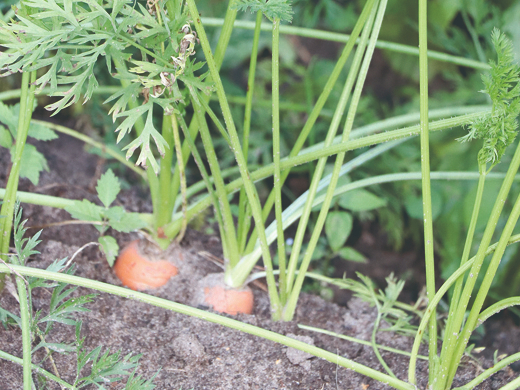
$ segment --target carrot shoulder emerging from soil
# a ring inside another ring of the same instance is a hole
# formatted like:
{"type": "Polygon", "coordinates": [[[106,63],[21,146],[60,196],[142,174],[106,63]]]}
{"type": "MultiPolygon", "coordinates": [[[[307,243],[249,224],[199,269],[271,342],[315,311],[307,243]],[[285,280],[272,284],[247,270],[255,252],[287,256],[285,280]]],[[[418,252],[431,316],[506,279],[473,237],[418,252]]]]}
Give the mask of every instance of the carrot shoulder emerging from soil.
{"type": "Polygon", "coordinates": [[[116,275],[124,285],[134,290],[144,290],[157,288],[166,284],[171,277],[177,275],[178,271],[176,267],[168,261],[162,260],[154,261],[145,257],[140,250],[138,244],[138,239],[130,243],[126,248],[122,250],[113,268],[116,275]]]}
{"type": "Polygon", "coordinates": [[[245,286],[239,289],[233,288],[225,284],[223,273],[210,274],[203,278],[198,282],[196,292],[192,303],[196,306],[200,305],[209,307],[218,312],[232,315],[236,315],[240,313],[245,314],[253,314],[254,296],[252,291],[249,287],[245,286]]]}

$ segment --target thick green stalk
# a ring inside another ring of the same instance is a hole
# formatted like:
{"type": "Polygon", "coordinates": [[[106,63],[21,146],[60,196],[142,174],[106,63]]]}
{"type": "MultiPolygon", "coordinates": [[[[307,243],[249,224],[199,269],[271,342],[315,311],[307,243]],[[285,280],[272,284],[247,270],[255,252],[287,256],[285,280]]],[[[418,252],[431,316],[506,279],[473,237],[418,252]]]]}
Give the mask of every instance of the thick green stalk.
{"type": "Polygon", "coordinates": [[[0,263],[0,273],[10,273],[11,269],[24,276],[31,276],[84,287],[134,300],[205,320],[209,322],[215,323],[269,340],[303,351],[359,373],[370,377],[380,382],[385,383],[397,389],[404,390],[414,390],[415,387],[401,380],[397,380],[387,375],[336,354],[277,333],[270,331],[226,317],[161,298],[105,283],[72,275],[47,271],[35,268],[14,265],[10,268],[0,263]]]}
{"type": "MultiPolygon", "coordinates": [[[[0,215],[4,216],[0,221],[0,258],[7,262],[7,255],[9,251],[10,238],[14,212],[16,201],[16,195],[18,187],[21,160],[27,137],[33,109],[36,74],[36,70],[32,72],[24,72],[22,76],[22,89],[16,139],[15,151],[9,176],[6,187],[4,201],[0,210],[0,215]]],[[[3,289],[5,277],[0,275],[0,291],[3,289]]]]}
{"type": "MultiPolygon", "coordinates": [[[[426,283],[427,297],[433,297],[435,294],[435,274],[434,251],[432,206],[431,199],[430,158],[429,152],[428,87],[428,66],[427,43],[427,0],[419,0],[419,56],[420,78],[420,124],[421,128],[420,137],[423,211],[424,235],[426,274],[426,283]]],[[[431,386],[437,367],[438,358],[437,353],[437,319],[434,311],[431,317],[429,328],[429,383],[431,386]]]]}
{"type": "MultiPolygon", "coordinates": [[[[338,78],[346,63],[355,44],[355,40],[359,36],[366,21],[369,16],[374,4],[375,0],[368,0],[364,7],[362,12],[356,23],[352,32],[351,39],[347,42],[343,51],[325,85],[304,126],[289,155],[289,158],[297,156],[304,144],[327,100],[338,78]]],[[[271,211],[274,201],[274,192],[271,192],[263,207],[263,220],[265,221],[271,211]]],[[[249,240],[245,253],[251,252],[258,236],[256,227],[249,240]]],[[[282,173],[281,184],[282,186],[290,172],[290,169],[282,173]]]]}
{"type": "MultiPolygon", "coordinates": [[[[300,252],[312,209],[312,204],[322,175],[325,167],[327,158],[320,158],[314,171],[313,179],[311,182],[306,201],[294,240],[288,265],[287,293],[290,294],[293,284],[295,272],[297,268],[300,252]]],[[[369,32],[373,23],[376,11],[375,3],[363,30],[362,37],[363,44],[360,44],[357,49],[339,101],[337,106],[324,143],[325,147],[331,145],[338,128],[352,90],[365,48],[369,32]]]]}
{"type": "MultiPolygon", "coordinates": [[[[460,264],[461,266],[465,264],[469,257],[472,245],[483,195],[486,176],[486,166],[481,164],[479,167],[479,177],[478,186],[471,218],[460,264]]],[[[442,361],[447,358],[446,353],[447,348],[450,343],[451,338],[458,334],[459,329],[453,330],[453,323],[456,316],[456,312],[462,290],[463,282],[463,277],[456,282],[450,305],[449,312],[445,329],[445,336],[440,360],[442,361]]]]}
{"type": "Polygon", "coordinates": [[[174,200],[170,193],[170,189],[172,176],[172,165],[175,145],[173,133],[172,122],[170,115],[163,115],[162,131],[162,135],[168,146],[165,150],[164,154],[160,160],[159,185],[158,194],[159,198],[158,202],[159,206],[159,211],[157,214],[156,227],[158,228],[170,223],[174,205],[174,200]]]}
{"type": "MultiPolygon", "coordinates": [[[[211,200],[214,207],[214,215],[216,216],[222,241],[224,258],[229,258],[228,254],[227,241],[225,237],[223,228],[224,224],[217,194],[216,194],[212,184],[215,180],[210,178],[206,170],[205,165],[198,151],[194,141],[190,134],[189,129],[181,114],[178,118],[181,127],[183,131],[188,145],[194,158],[194,160],[199,169],[208,193],[208,196],[211,200]]],[[[178,215],[178,220],[182,219],[181,232],[184,225],[184,221],[188,220],[190,217],[186,209],[186,214],[178,215]]]]}
{"type": "Polygon", "coordinates": [[[266,270],[269,274],[267,279],[269,294],[273,319],[278,319],[281,313],[281,308],[274,278],[271,258],[265,235],[265,231],[258,194],[250,177],[250,173],[245,159],[243,153],[233,119],[219,73],[217,65],[213,57],[207,36],[204,28],[198,18],[199,14],[194,0],[187,0],[187,4],[191,15],[194,20],[195,27],[201,43],[210,73],[215,84],[217,94],[230,138],[233,152],[243,180],[245,189],[251,206],[256,226],[259,230],[263,251],[263,259],[266,270]]]}
{"type": "MultiPolygon", "coordinates": [[[[248,160],[249,137],[251,122],[254,89],[258,52],[260,33],[260,27],[263,15],[261,11],[257,11],[252,49],[250,61],[247,90],[244,113],[243,136],[243,140],[242,145],[245,159],[248,160]]],[[[245,190],[241,188],[239,198],[238,236],[239,251],[243,255],[251,223],[251,210],[248,204],[245,190]]]]}
{"type": "Polygon", "coordinates": [[[277,223],[277,239],[279,277],[279,288],[281,304],[284,305],[286,301],[286,259],[283,224],[282,217],[282,202],[280,160],[280,122],[279,99],[279,36],[280,18],[275,18],[273,22],[272,33],[272,129],[273,143],[274,185],[275,207],[275,215],[277,223]]]}
{"type": "Polygon", "coordinates": [[[228,256],[226,259],[226,267],[233,267],[238,263],[240,256],[236,239],[236,232],[234,222],[229,203],[226,188],[221,174],[217,156],[213,146],[211,135],[208,129],[202,106],[198,100],[199,99],[195,92],[189,88],[192,95],[192,105],[193,105],[199,126],[199,130],[214,182],[224,225],[223,227],[224,233],[222,240],[227,242],[228,256]]]}
{"type": "MultiPolygon", "coordinates": [[[[502,185],[496,199],[487,224],[474,262],[470,272],[470,277],[467,278],[465,285],[456,310],[452,328],[453,333],[461,329],[467,307],[485,257],[485,252],[490,243],[499,218],[508,195],[515,175],[520,167],[520,143],[519,143],[509,167],[502,185]]],[[[445,384],[451,369],[453,365],[458,366],[459,362],[455,360],[455,351],[457,340],[456,338],[444,341],[448,343],[445,356],[447,358],[441,362],[437,383],[434,388],[437,389],[444,389],[445,384]]]]}
{"type": "MultiPolygon", "coordinates": [[[[356,85],[348,112],[342,136],[342,142],[348,141],[353,124],[361,94],[372,57],[383,19],[386,10],[387,0],[381,0],[378,7],[375,5],[361,37],[361,42],[358,47],[351,70],[359,66],[358,63],[363,56],[364,48],[367,47],[366,51],[356,82],[356,85]],[[370,40],[366,47],[369,32],[371,33],[370,40]]],[[[342,152],[337,155],[332,174],[330,184],[327,189],[326,195],[317,220],[306,251],[299,270],[300,271],[292,287],[288,281],[289,293],[289,299],[284,311],[284,319],[287,321],[292,320],[301,289],[305,278],[305,274],[310,264],[314,250],[317,244],[327,217],[344,159],[346,153],[342,152]]],[[[320,165],[319,162],[315,174],[317,174],[321,177],[322,167],[320,173],[320,165]]],[[[299,249],[295,256],[295,258],[299,257],[299,249]]],[[[291,253],[291,260],[292,262],[294,253],[291,253]]],[[[326,161],[322,158],[323,164],[323,168],[326,161]]],[[[291,277],[291,268],[289,271],[289,277],[291,277]]],[[[312,191],[316,192],[317,186],[312,191]]],[[[312,194],[311,189],[309,189],[309,194],[312,194]]],[[[346,79],[350,79],[351,73],[346,79]]],[[[352,73],[357,74],[357,70],[352,73]]],[[[310,207],[308,213],[312,210],[310,207]]]]}
{"type": "MultiPolygon", "coordinates": [[[[177,242],[181,242],[184,236],[187,226],[188,221],[187,216],[187,200],[188,196],[187,191],[187,186],[185,170],[182,153],[182,145],[180,140],[180,136],[179,132],[178,125],[175,114],[169,116],[171,121],[175,148],[178,168],[180,176],[181,189],[182,203],[182,208],[181,206],[183,216],[182,221],[182,225],[181,230],[177,238],[177,242]]],[[[171,221],[171,215],[173,211],[174,204],[172,204],[172,210],[169,211],[170,217],[171,221]]]]}

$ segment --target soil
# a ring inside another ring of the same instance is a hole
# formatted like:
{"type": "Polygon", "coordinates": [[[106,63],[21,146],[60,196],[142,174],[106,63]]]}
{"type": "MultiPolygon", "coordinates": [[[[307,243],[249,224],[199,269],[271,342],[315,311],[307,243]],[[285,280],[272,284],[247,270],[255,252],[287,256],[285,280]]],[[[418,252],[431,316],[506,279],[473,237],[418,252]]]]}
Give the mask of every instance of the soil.
{"type": "MultiPolygon", "coordinates": [[[[157,389],[194,390],[289,389],[329,390],[336,389],[388,389],[385,385],[324,360],[304,355],[281,345],[251,335],[135,301],[101,293],[88,307],[90,311],[76,316],[83,321],[82,335],[89,350],[99,346],[114,352],[142,354],[138,373],[148,379],[160,369],[154,381],[157,389]]],[[[254,287],[255,299],[254,314],[236,317],[241,321],[293,337],[379,370],[383,369],[371,348],[329,336],[301,330],[297,324],[305,324],[365,340],[370,340],[376,309],[357,298],[352,298],[344,305],[328,302],[314,295],[302,294],[294,322],[271,322],[266,292],[254,287]]],[[[21,190],[75,199],[86,198],[95,202],[94,186],[104,161],[83,151],[83,144],[71,138],[61,135],[57,140],[36,145],[48,158],[50,172],[43,174],[38,187],[23,179],[20,184],[21,190]]],[[[190,230],[180,246],[172,245],[165,254],[179,269],[179,275],[152,294],[178,302],[192,304],[197,280],[211,273],[221,272],[221,268],[199,252],[206,251],[218,257],[222,256],[219,238],[190,230]]],[[[44,229],[38,254],[28,264],[33,267],[46,268],[53,260],[69,257],[81,246],[98,238],[97,230],[88,225],[64,225],[44,229]]],[[[75,258],[76,275],[121,286],[103,257],[95,247],[88,247],[75,258]]],[[[66,211],[23,204],[27,226],[36,226],[71,219],[66,211]]],[[[0,359],[0,390],[20,389],[22,373],[20,366],[0,359]]],[[[520,330],[510,323],[507,335],[500,327],[492,332],[500,351],[510,353],[520,350],[518,343],[520,330]]],[[[137,185],[121,193],[118,201],[131,211],[150,211],[150,202],[142,196],[137,185]]],[[[21,357],[21,332],[17,328],[0,329],[0,349],[21,357]]],[[[491,364],[489,360],[478,361],[468,360],[460,367],[454,386],[461,386],[491,364]]],[[[76,372],[76,355],[52,354],[60,375],[70,383],[76,372]]],[[[378,332],[377,343],[404,350],[411,350],[412,338],[389,332],[378,332]]],[[[381,351],[382,356],[398,378],[406,379],[408,361],[402,355],[381,351]]],[[[74,327],[57,324],[48,338],[48,342],[73,342],[74,327]]],[[[498,373],[478,388],[495,390],[517,375],[509,368],[498,373]]],[[[49,290],[38,288],[33,293],[34,310],[47,310],[50,298],[49,290]]],[[[19,314],[17,300],[5,290],[0,296],[0,307],[19,314]]],[[[419,388],[427,388],[427,365],[419,360],[418,371],[419,388]]],[[[137,238],[137,234],[122,235],[112,232],[121,246],[137,238]]],[[[3,150],[0,154],[0,166],[7,166],[9,157],[3,150]]],[[[80,287],[73,295],[83,295],[93,292],[80,287]]],[[[0,186],[5,187],[5,171],[0,173],[0,186]]],[[[34,357],[34,362],[40,362],[41,350],[34,357]]],[[[48,389],[59,389],[58,385],[50,383],[48,389]]],[[[379,268],[377,277],[390,266],[379,268]]],[[[48,359],[42,366],[51,371],[48,359]]],[[[115,389],[123,388],[123,384],[115,384],[115,389]]],[[[397,263],[403,260],[394,254],[397,263]]]]}

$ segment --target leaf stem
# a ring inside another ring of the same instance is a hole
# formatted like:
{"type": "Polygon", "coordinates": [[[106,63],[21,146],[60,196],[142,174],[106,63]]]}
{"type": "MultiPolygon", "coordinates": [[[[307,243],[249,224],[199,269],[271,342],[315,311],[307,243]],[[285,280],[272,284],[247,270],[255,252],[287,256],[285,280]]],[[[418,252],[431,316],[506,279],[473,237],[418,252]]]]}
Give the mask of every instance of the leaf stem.
{"type": "MultiPolygon", "coordinates": [[[[265,236],[265,231],[258,194],[250,177],[250,174],[243,153],[233,119],[219,73],[217,65],[212,54],[208,39],[204,28],[200,22],[198,10],[194,0],[187,0],[188,9],[192,18],[202,46],[209,70],[216,87],[217,94],[232,145],[231,146],[244,183],[244,186],[251,206],[254,219],[261,239],[264,265],[267,271],[272,273],[272,263],[269,248],[265,236]]],[[[281,308],[275,282],[273,275],[268,275],[267,280],[273,320],[279,318],[281,312],[281,308]]]]}
{"type": "MultiPolygon", "coordinates": [[[[0,210],[0,214],[6,218],[0,218],[0,258],[7,262],[7,256],[1,254],[7,254],[9,250],[12,224],[16,201],[16,197],[18,186],[21,160],[28,134],[29,126],[33,111],[36,71],[31,72],[24,72],[22,76],[20,107],[17,130],[15,150],[5,192],[4,201],[0,210]]],[[[0,277],[0,292],[3,288],[4,284],[4,277],[0,277]]]]}
{"type": "MultiPolygon", "coordinates": [[[[381,382],[386,383],[399,390],[414,390],[415,387],[401,380],[396,380],[390,376],[338,355],[283,335],[229,318],[164,299],[113,285],[72,275],[47,271],[35,268],[14,265],[10,268],[22,275],[37,277],[80,286],[135,300],[180,313],[202,319],[209,322],[215,323],[269,340],[300,350],[304,351],[338,365],[352,370],[381,382]]],[[[0,264],[0,273],[10,273],[11,271],[6,265],[0,264]]]]}
{"type": "MultiPolygon", "coordinates": [[[[434,251],[433,228],[430,169],[428,103],[428,59],[427,46],[428,42],[427,37],[427,0],[419,0],[419,57],[420,79],[420,125],[421,129],[420,136],[421,162],[422,184],[423,215],[424,233],[424,242],[426,273],[426,291],[427,297],[433,297],[435,294],[435,274],[434,251]]],[[[429,332],[429,385],[431,385],[435,376],[438,362],[437,349],[437,320],[435,312],[433,312],[430,319],[429,332]]]]}
{"type": "MultiPolygon", "coordinates": [[[[243,140],[242,144],[244,156],[247,159],[249,147],[249,136],[251,124],[251,118],[252,112],[256,70],[260,33],[260,28],[262,20],[262,12],[258,10],[256,18],[252,49],[250,60],[247,89],[244,112],[243,135],[243,140]]],[[[245,191],[242,187],[240,191],[239,200],[238,235],[238,242],[240,253],[243,254],[246,246],[247,239],[251,224],[251,210],[248,204],[245,191]]]]}
{"type": "Polygon", "coordinates": [[[273,174],[275,201],[275,215],[277,223],[277,238],[279,278],[279,293],[282,306],[286,303],[286,298],[287,294],[286,287],[286,259],[283,224],[282,217],[282,201],[280,163],[280,121],[279,98],[279,89],[280,85],[279,74],[279,36],[280,18],[273,19],[272,34],[272,131],[274,175],[273,174]]]}
{"type": "MultiPolygon", "coordinates": [[[[280,28],[280,33],[285,34],[324,40],[334,42],[338,42],[347,43],[350,39],[352,35],[295,26],[282,25],[280,28]]],[[[427,52],[429,58],[475,69],[488,70],[489,66],[487,63],[473,60],[464,57],[456,56],[440,52],[430,50],[427,52]]],[[[419,56],[419,49],[412,46],[381,40],[377,40],[376,47],[380,49],[387,50],[410,55],[419,56]]],[[[203,17],[202,21],[206,27],[218,27],[223,25],[224,21],[220,18],[215,18],[203,17]]],[[[235,23],[235,28],[242,29],[252,30],[256,27],[253,22],[238,19],[235,23]]],[[[271,31],[271,25],[267,23],[262,23],[261,28],[262,31],[271,31]]]]}

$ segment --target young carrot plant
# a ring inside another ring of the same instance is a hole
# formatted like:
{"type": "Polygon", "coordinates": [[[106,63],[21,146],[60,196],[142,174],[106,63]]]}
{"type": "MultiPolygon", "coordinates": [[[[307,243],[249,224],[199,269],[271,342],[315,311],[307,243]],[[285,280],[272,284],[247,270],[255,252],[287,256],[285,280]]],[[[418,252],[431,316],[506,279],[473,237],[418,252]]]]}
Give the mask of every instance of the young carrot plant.
{"type": "MultiPolygon", "coordinates": [[[[490,313],[480,311],[505,247],[517,239],[511,236],[520,208],[517,203],[496,247],[490,246],[496,223],[520,162],[515,153],[476,257],[469,259],[475,222],[480,208],[481,187],[508,143],[512,142],[519,108],[517,67],[512,62],[510,43],[497,32],[492,35],[500,58],[491,65],[492,75],[485,83],[493,104],[490,110],[481,107],[457,117],[431,122],[428,110],[428,55],[435,56],[427,51],[426,1],[420,0],[419,48],[420,68],[420,125],[373,135],[353,129],[367,73],[378,39],[387,5],[387,0],[367,0],[342,53],[288,156],[282,159],[279,90],[280,33],[291,16],[290,3],[282,0],[265,2],[256,0],[230,1],[220,40],[214,53],[195,1],[153,1],[133,7],[124,2],[94,3],[27,0],[18,11],[18,22],[4,23],[0,28],[2,43],[9,50],[0,56],[0,66],[7,72],[23,71],[20,111],[15,156],[22,156],[17,145],[25,143],[35,91],[49,85],[51,94],[62,98],[47,107],[55,113],[78,100],[84,87],[87,100],[98,87],[92,65],[103,56],[109,70],[121,84],[121,89],[107,99],[114,119],[124,119],[118,126],[119,141],[135,127],[138,136],[126,146],[128,159],[140,147],[137,163],[151,167],[146,173],[154,209],[146,227],[156,241],[166,246],[177,235],[181,237],[189,219],[212,204],[219,225],[225,262],[224,280],[231,287],[242,287],[260,257],[264,262],[273,319],[292,320],[301,289],[323,229],[333,250],[340,252],[349,234],[333,235],[334,226],[341,223],[346,232],[350,219],[344,211],[328,211],[335,204],[349,210],[365,193],[359,190],[368,185],[390,181],[422,179],[428,306],[418,330],[410,365],[408,382],[334,356],[337,363],[401,389],[415,389],[415,361],[423,334],[428,332],[429,342],[430,388],[449,389],[473,328],[490,313]],[[471,124],[470,138],[486,137],[484,150],[479,156],[479,189],[460,268],[439,290],[435,291],[433,253],[433,225],[430,183],[433,178],[453,178],[453,173],[429,172],[429,132],[467,124],[471,124]],[[263,15],[268,19],[272,38],[272,114],[273,164],[254,170],[248,164],[249,137],[259,37],[263,15]],[[238,10],[256,11],[253,45],[244,116],[244,132],[241,142],[219,70],[238,10]],[[342,184],[339,179],[356,166],[372,159],[418,133],[421,137],[421,172],[391,175],[342,184]],[[324,141],[307,149],[303,148],[342,70],[350,59],[350,67],[324,141]],[[317,160],[309,190],[283,211],[281,187],[294,166],[317,160]],[[188,207],[183,167],[191,152],[200,170],[208,194],[188,207]],[[226,183],[210,131],[211,122],[228,144],[236,160],[240,177],[226,183]],[[457,282],[441,352],[438,357],[436,306],[449,287],[457,282]],[[475,281],[485,256],[493,251],[494,255],[466,322],[464,316],[475,281]],[[271,177],[273,190],[262,205],[254,182],[271,177]],[[299,223],[290,253],[286,259],[284,230],[298,219],[299,223]],[[208,94],[215,91],[224,121],[208,105],[208,94]],[[238,192],[238,229],[235,225],[229,194],[238,192]],[[346,152],[372,145],[377,146],[345,163],[346,152]],[[305,246],[311,212],[320,207],[309,241],[305,246]],[[182,212],[173,215],[178,188],[183,187],[182,212]],[[275,271],[270,246],[273,241],[277,243],[279,269],[275,271]],[[196,138],[199,132],[207,160],[206,165],[197,149],[196,138]],[[193,60],[199,43],[205,58],[206,64],[193,60]],[[161,132],[153,119],[155,109],[163,114],[161,132]],[[332,172],[326,176],[327,159],[335,156],[332,172]],[[266,221],[273,207],[276,220],[266,228],[266,221]],[[189,101],[193,112],[191,119],[184,111],[189,101]],[[158,163],[152,148],[164,156],[158,163]],[[175,151],[177,168],[171,172],[175,151]],[[465,283],[462,276],[472,266],[465,283]],[[182,146],[179,127],[185,136],[182,146]],[[36,69],[46,73],[37,78],[36,69]],[[143,97],[139,105],[136,100],[141,92],[143,97]],[[69,90],[57,89],[64,84],[69,90]]],[[[69,209],[77,217],[97,222],[102,230],[121,221],[123,211],[110,206],[118,192],[113,175],[108,173],[100,179],[98,194],[103,206],[95,209],[95,216],[80,213],[80,207],[92,209],[92,205],[85,202],[74,203],[69,209]]],[[[233,321],[133,292],[141,300],[233,327],[310,351],[318,356],[332,358],[327,353],[233,321]]],[[[123,295],[120,289],[67,276],[63,280],[123,295]]],[[[5,192],[6,204],[13,205],[19,173],[15,170],[5,192]]],[[[4,237],[9,237],[10,219],[8,209],[3,224],[4,237]]],[[[23,267],[11,267],[21,274],[35,273],[23,267]]],[[[397,285],[390,293],[391,300],[396,301],[397,285]]],[[[448,58],[454,64],[468,63],[460,59],[448,58]]],[[[51,273],[39,273],[48,278],[62,278],[51,273]]],[[[505,307],[509,302],[499,302],[495,309],[505,307]]],[[[489,369],[478,380],[491,374],[489,369]]]]}

